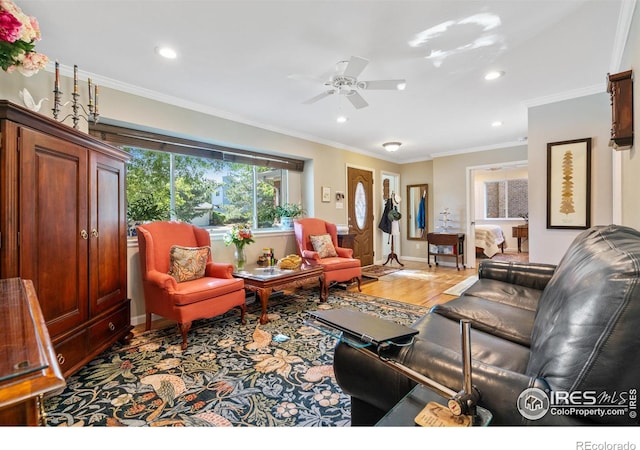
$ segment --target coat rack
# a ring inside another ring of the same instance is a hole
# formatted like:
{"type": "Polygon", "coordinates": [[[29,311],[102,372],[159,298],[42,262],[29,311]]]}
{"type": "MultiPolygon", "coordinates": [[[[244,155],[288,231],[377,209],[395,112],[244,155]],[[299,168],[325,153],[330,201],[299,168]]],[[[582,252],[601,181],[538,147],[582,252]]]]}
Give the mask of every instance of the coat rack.
{"type": "MultiPolygon", "coordinates": [[[[393,226],[390,234],[389,232],[390,237],[391,251],[388,256],[387,259],[383,265],[385,265],[394,259],[400,266],[404,267],[404,265],[400,262],[396,253],[395,252],[394,241],[393,226]]],[[[393,208],[394,203],[400,204],[396,200],[397,197],[393,191],[390,196],[391,204],[391,208],[393,208]]],[[[385,206],[385,215],[389,212],[385,206]]],[[[397,225],[399,226],[399,222],[397,225]]],[[[399,221],[394,221],[397,222],[399,221]]]]}

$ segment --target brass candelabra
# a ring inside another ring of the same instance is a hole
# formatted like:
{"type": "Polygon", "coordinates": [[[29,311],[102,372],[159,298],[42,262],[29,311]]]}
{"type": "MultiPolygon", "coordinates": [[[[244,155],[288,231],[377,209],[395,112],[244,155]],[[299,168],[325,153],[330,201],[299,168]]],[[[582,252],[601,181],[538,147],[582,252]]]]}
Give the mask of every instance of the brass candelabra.
{"type": "Polygon", "coordinates": [[[99,119],[98,104],[98,85],[93,86],[90,77],[88,80],[88,85],[89,101],[86,109],[79,101],[80,95],[78,89],[78,66],[74,64],[74,81],[72,97],[72,112],[59,120],[60,111],[61,107],[66,105],[68,102],[62,105],[62,96],[63,92],[60,90],[59,75],[59,64],[56,60],[55,65],[55,82],[53,91],[54,95],[53,109],[52,110],[54,119],[63,122],[71,117],[73,124],[73,128],[78,129],[80,117],[90,122],[97,123],[99,119]]]}

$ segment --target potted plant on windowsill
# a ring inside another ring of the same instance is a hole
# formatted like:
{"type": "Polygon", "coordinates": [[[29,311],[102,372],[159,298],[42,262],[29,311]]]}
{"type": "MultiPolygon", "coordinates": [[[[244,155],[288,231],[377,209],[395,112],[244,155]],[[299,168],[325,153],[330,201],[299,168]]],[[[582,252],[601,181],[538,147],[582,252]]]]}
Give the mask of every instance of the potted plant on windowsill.
{"type": "Polygon", "coordinates": [[[284,203],[273,208],[271,215],[275,220],[279,221],[281,228],[286,229],[293,229],[293,220],[305,214],[304,210],[299,204],[291,203],[284,203]]]}

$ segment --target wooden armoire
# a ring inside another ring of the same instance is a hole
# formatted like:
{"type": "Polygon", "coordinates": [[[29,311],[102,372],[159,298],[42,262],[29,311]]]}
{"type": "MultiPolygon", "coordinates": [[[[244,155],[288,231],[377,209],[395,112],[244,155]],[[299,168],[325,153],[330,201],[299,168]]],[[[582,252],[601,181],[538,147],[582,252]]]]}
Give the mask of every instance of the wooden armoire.
{"type": "Polygon", "coordinates": [[[0,278],[19,277],[33,282],[61,371],[65,377],[75,372],[94,357],[120,339],[127,339],[131,336],[130,303],[127,292],[125,165],[128,157],[126,153],[85,133],[5,100],[0,101],[0,278]]]}

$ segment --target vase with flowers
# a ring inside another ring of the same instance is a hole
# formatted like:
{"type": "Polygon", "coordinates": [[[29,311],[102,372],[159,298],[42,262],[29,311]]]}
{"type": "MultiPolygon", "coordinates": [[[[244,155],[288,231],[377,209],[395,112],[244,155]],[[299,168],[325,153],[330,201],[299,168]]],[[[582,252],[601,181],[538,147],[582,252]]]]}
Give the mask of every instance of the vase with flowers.
{"type": "Polygon", "coordinates": [[[244,247],[247,245],[255,242],[252,233],[250,224],[234,224],[230,230],[223,236],[223,240],[227,246],[233,244],[235,247],[235,251],[234,255],[235,259],[235,263],[237,270],[243,270],[247,260],[244,247]]]}
{"type": "Polygon", "coordinates": [[[36,18],[25,14],[19,7],[9,0],[0,0],[0,67],[9,74],[17,69],[20,73],[26,76],[31,76],[45,67],[48,60],[47,56],[34,51],[35,42],[41,39],[39,24],[36,18]]]}

